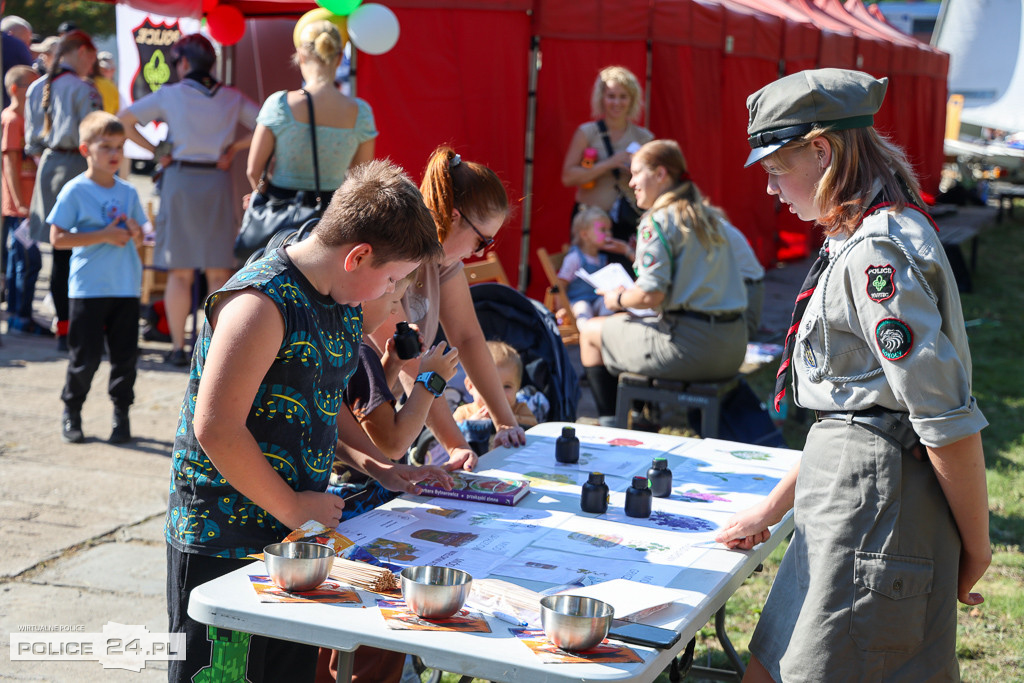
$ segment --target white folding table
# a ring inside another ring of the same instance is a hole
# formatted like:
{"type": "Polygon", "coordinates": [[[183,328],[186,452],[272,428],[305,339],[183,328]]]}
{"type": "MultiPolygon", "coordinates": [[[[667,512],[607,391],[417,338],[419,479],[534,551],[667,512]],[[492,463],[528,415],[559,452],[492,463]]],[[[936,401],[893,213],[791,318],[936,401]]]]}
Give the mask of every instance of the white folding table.
{"type": "MultiPolygon", "coordinates": [[[[630,645],[645,661],[631,664],[547,664],[510,633],[508,623],[488,616],[491,633],[389,630],[375,604],[375,594],[359,592],[363,604],[346,605],[282,603],[260,603],[248,575],[267,573],[262,561],[235,571],[193,589],[187,613],[195,620],[210,625],[342,651],[338,680],[350,680],[351,652],[364,645],[416,655],[429,667],[492,681],[566,682],[571,681],[653,681],[668,665],[792,529],[791,512],[773,529],[770,540],[751,551],[731,551],[721,547],[710,549],[691,566],[682,569],[668,587],[686,589],[700,596],[690,604],[675,603],[643,621],[679,631],[682,636],[671,649],[662,650],[630,645]]],[[[654,456],[667,456],[672,468],[672,450],[690,441],[684,437],[657,435],[586,425],[573,425],[581,438],[595,437],[654,438],[652,447],[637,464],[637,474],[645,472],[654,456]]],[[[578,497],[568,493],[534,490],[517,505],[578,512],[578,497]]],[[[527,431],[528,444],[550,443],[553,460],[554,442],[566,423],[544,423],[527,431]]],[[[477,469],[515,470],[516,465],[505,448],[484,455],[477,469]]],[[[779,477],[799,459],[799,452],[771,449],[779,477]]],[[[744,454],[758,447],[728,442],[716,442],[744,454]]],[[[514,579],[508,579],[535,590],[545,587],[514,579]]],[[[387,505],[392,506],[402,501],[426,499],[403,496],[387,505]]]]}

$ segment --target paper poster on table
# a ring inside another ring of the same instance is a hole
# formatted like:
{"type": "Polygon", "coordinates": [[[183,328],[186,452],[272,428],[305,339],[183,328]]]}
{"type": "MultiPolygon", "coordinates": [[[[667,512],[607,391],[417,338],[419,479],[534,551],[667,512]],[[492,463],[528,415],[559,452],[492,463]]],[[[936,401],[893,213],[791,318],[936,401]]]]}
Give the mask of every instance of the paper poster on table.
{"type": "Polygon", "coordinates": [[[667,531],[607,521],[601,518],[574,517],[562,526],[549,532],[532,543],[533,547],[541,547],[575,553],[585,557],[615,559],[673,565],[677,567],[685,566],[687,554],[692,550],[688,545],[680,543],[678,535],[667,531]]]}
{"type": "Polygon", "coordinates": [[[644,518],[629,517],[625,513],[625,493],[611,493],[609,497],[609,509],[597,519],[677,533],[675,542],[689,546],[713,542],[716,533],[727,521],[733,513],[719,509],[710,509],[698,503],[693,504],[662,498],[653,498],[651,516],[644,518]]]}
{"type": "Polygon", "coordinates": [[[601,472],[608,476],[630,477],[649,467],[649,454],[643,453],[630,454],[627,447],[581,441],[579,458],[577,462],[571,464],[559,463],[554,456],[553,442],[533,442],[507,455],[507,460],[522,465],[552,469],[558,472],[566,472],[570,478],[577,479],[582,475],[584,482],[589,472],[601,472]]]}
{"type": "Polygon", "coordinates": [[[777,476],[790,470],[799,460],[800,452],[791,450],[755,445],[742,444],[714,439],[698,439],[677,446],[670,451],[671,454],[700,459],[712,462],[739,467],[745,467],[758,471],[775,471],[777,476]]]}
{"type": "MultiPolygon", "coordinates": [[[[666,585],[673,580],[683,567],[679,566],[655,564],[644,562],[609,559],[597,561],[589,557],[545,548],[529,547],[512,558],[506,559],[492,570],[491,576],[506,577],[543,582],[556,585],[570,584],[584,578],[596,582],[622,578],[646,584],[666,585]]],[[[692,562],[707,550],[695,550],[685,558],[688,563],[692,562]]]]}
{"type": "Polygon", "coordinates": [[[457,549],[464,552],[473,552],[499,556],[511,556],[523,549],[537,537],[536,533],[518,533],[500,527],[496,528],[488,524],[489,520],[476,520],[484,523],[473,524],[471,520],[437,518],[417,521],[376,539],[364,541],[362,546],[375,555],[375,547],[382,547],[385,541],[390,544],[419,548],[425,551],[444,549],[457,549]]]}
{"type": "Polygon", "coordinates": [[[401,512],[393,509],[374,509],[340,523],[335,530],[357,544],[362,544],[369,540],[383,536],[416,522],[416,517],[401,512]]]}
{"type": "Polygon", "coordinates": [[[452,499],[432,498],[425,502],[416,502],[404,499],[397,501],[390,506],[390,511],[402,513],[416,519],[433,521],[438,519],[453,520],[469,527],[482,527],[514,533],[530,534],[535,537],[545,529],[559,526],[574,515],[569,512],[493,505],[452,499]]]}
{"type": "MultiPolygon", "coordinates": [[[[122,109],[164,85],[178,81],[177,73],[169,61],[170,48],[181,36],[200,32],[201,24],[199,19],[171,17],[138,10],[119,2],[115,8],[117,43],[117,82],[122,109]]],[[[140,127],[143,136],[155,144],[166,138],[168,129],[167,124],[154,122],[140,127]]],[[[134,159],[152,159],[152,154],[126,139],[124,151],[126,157],[134,159]]]]}
{"type": "MultiPolygon", "coordinates": [[[[721,509],[741,509],[769,494],[784,474],[784,470],[766,464],[762,461],[745,457],[747,453],[746,449],[734,449],[741,452],[740,457],[713,447],[690,447],[683,451],[668,454],[669,465],[673,475],[673,499],[698,499],[704,494],[709,502],[723,502],[721,509]],[[688,491],[694,494],[688,497],[680,495],[688,491]]],[[[750,453],[761,454],[761,450],[751,450],[750,453]]]]}

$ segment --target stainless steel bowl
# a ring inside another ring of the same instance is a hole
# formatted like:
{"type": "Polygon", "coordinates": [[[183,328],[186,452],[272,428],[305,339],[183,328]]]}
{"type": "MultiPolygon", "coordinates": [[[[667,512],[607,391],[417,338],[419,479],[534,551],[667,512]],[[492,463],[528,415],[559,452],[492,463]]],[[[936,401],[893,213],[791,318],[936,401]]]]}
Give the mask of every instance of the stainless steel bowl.
{"type": "Polygon", "coordinates": [[[541,621],[547,638],[555,645],[563,650],[572,651],[588,650],[598,645],[607,636],[615,610],[608,603],[587,597],[568,595],[552,595],[541,598],[541,621]]]}
{"type": "Polygon", "coordinates": [[[278,587],[291,592],[307,591],[316,588],[326,580],[332,566],[335,553],[329,546],[306,542],[273,543],[264,548],[264,559],[270,577],[278,587]]]}
{"type": "Polygon", "coordinates": [[[400,574],[403,597],[409,608],[417,615],[426,618],[440,619],[452,616],[462,608],[469,594],[472,581],[471,575],[464,571],[451,568],[431,566],[415,566],[403,569],[400,574]]]}

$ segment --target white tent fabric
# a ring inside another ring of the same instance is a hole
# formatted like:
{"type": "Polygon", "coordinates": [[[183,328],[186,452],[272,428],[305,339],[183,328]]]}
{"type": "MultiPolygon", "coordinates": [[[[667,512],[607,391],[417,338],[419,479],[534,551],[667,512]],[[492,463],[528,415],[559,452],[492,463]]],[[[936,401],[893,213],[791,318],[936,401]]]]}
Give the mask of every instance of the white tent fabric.
{"type": "Polygon", "coordinates": [[[948,81],[950,94],[962,94],[965,99],[961,122],[1008,131],[1024,131],[1024,4],[1024,0],[946,0],[934,41],[938,48],[951,54],[948,81]]]}

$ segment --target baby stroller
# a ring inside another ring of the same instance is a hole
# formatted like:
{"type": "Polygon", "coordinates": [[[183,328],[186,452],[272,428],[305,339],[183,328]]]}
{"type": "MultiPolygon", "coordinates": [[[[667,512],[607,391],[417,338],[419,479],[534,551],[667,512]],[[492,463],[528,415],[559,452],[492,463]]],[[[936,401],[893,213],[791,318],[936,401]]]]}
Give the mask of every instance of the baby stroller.
{"type": "MultiPolygon", "coordinates": [[[[548,409],[545,415],[537,414],[539,421],[575,421],[581,392],[580,383],[560,335],[555,317],[547,308],[512,288],[501,284],[488,282],[473,285],[470,290],[476,314],[486,339],[503,341],[518,350],[524,366],[522,387],[527,393],[532,389],[545,396],[548,409]]],[[[411,462],[419,464],[427,460],[427,453],[437,443],[429,430],[425,430],[410,451],[411,462]]],[[[470,443],[486,450],[486,440],[483,444],[470,443]]],[[[437,341],[444,339],[443,332],[439,331],[437,341]]]]}

